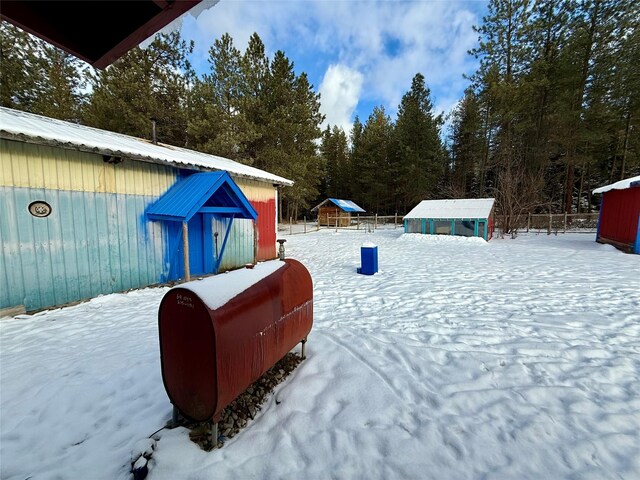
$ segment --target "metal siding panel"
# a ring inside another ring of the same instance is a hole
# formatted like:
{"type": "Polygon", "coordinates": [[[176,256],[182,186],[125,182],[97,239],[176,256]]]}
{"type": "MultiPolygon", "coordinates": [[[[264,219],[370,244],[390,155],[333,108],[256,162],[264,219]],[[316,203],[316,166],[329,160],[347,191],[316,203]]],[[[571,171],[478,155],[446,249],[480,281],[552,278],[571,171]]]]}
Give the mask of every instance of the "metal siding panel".
{"type": "Polygon", "coordinates": [[[257,201],[251,202],[258,213],[257,227],[258,233],[258,260],[261,261],[272,259],[276,257],[276,235],[275,212],[275,199],[258,202],[257,201]]]}
{"type": "Polygon", "coordinates": [[[146,269],[140,263],[137,246],[139,233],[137,222],[137,217],[136,213],[137,207],[137,200],[140,198],[136,196],[130,196],[122,195],[125,201],[126,221],[126,231],[128,232],[129,264],[130,278],[131,286],[128,288],[134,288],[145,283],[146,277],[146,269]]]}
{"type": "Polygon", "coordinates": [[[57,178],[57,184],[54,188],[70,191],[72,186],[72,179],[76,169],[70,169],[70,162],[68,156],[64,150],[56,149],[56,164],[55,166],[57,178]]]}
{"type": "Polygon", "coordinates": [[[71,200],[72,216],[72,241],[68,244],[75,250],[78,291],[78,298],[87,298],[98,294],[98,290],[94,286],[93,276],[91,270],[91,265],[96,265],[92,260],[91,251],[89,243],[89,231],[87,225],[87,218],[86,207],[88,194],[76,192],[69,192],[69,196],[71,200]]]}
{"type": "MultiPolygon", "coordinates": [[[[155,269],[150,268],[150,263],[156,260],[153,254],[153,248],[147,248],[153,244],[153,237],[147,233],[152,227],[150,226],[148,231],[145,219],[144,214],[140,215],[140,212],[144,212],[146,205],[144,197],[134,196],[132,200],[134,204],[132,208],[134,213],[132,220],[135,222],[136,236],[135,247],[137,251],[136,256],[138,260],[138,266],[139,284],[150,284],[159,281],[159,277],[156,273],[155,269]]],[[[158,270],[161,270],[163,264],[160,264],[158,270]]]]}
{"type": "Polygon", "coordinates": [[[599,237],[611,240],[631,246],[634,244],[637,230],[638,214],[640,211],[640,188],[632,188],[623,190],[612,190],[608,191],[603,194],[603,203],[601,207],[599,237]]]}
{"type": "Polygon", "coordinates": [[[98,272],[96,272],[100,281],[100,291],[104,293],[112,293],[110,274],[111,269],[110,262],[109,244],[110,242],[109,235],[108,220],[107,199],[105,194],[94,194],[95,206],[95,216],[97,239],[96,243],[97,247],[98,262],[97,264],[98,272]]]}
{"type": "Polygon", "coordinates": [[[101,155],[54,147],[30,144],[7,140],[0,140],[0,158],[2,158],[2,167],[0,175],[0,185],[20,187],[99,192],[158,196],[166,191],[176,180],[178,168],[128,160],[116,165],[104,163],[101,155]]]}
{"type": "MultiPolygon", "coordinates": [[[[42,224],[43,240],[44,238],[47,248],[46,248],[51,265],[51,278],[46,280],[51,282],[54,296],[54,303],[59,304],[66,303],[71,295],[69,282],[73,282],[77,275],[77,272],[68,272],[67,276],[64,246],[64,237],[62,217],[64,213],[64,209],[68,207],[69,202],[61,202],[57,190],[46,190],[46,195],[45,200],[52,206],[52,213],[48,217],[41,219],[34,218],[34,224],[42,224]]],[[[67,232],[67,237],[71,236],[71,232],[67,232]]]]}
{"type": "MultiPolygon", "coordinates": [[[[25,272],[34,288],[25,292],[23,288],[12,288],[13,292],[22,291],[21,298],[28,297],[27,309],[31,310],[90,297],[104,293],[158,282],[166,269],[163,252],[164,236],[160,222],[139,222],[145,208],[155,197],[119,196],[78,192],[47,192],[49,197],[42,197],[39,190],[17,189],[22,191],[21,204],[27,205],[35,197],[47,199],[60,218],[32,219],[24,207],[23,221],[13,222],[22,224],[22,238],[31,238],[27,252],[12,257],[14,262],[24,258],[32,268],[37,264],[50,267],[37,270],[26,268],[25,272]],[[39,245],[37,251],[34,245],[35,234],[29,234],[28,228],[36,219],[43,228],[38,237],[39,245]],[[129,260],[123,258],[122,265],[114,255],[114,251],[123,252],[122,234],[128,240],[129,260]],[[56,285],[56,291],[47,292],[43,284],[56,285]],[[145,257],[144,268],[140,268],[139,257],[145,257]],[[131,254],[134,243],[138,243],[138,251],[131,254]],[[119,223],[113,223],[116,216],[124,219],[119,223]],[[33,260],[36,255],[42,260],[33,260]],[[145,243],[152,248],[144,248],[145,243]]],[[[223,263],[223,269],[237,268],[253,260],[253,228],[251,220],[236,220],[233,225],[223,263]]],[[[3,230],[11,230],[12,226],[6,225],[8,216],[3,216],[3,230]]],[[[22,267],[7,270],[7,272],[23,272],[22,267]]],[[[9,211],[18,212],[14,205],[6,205],[9,211]]],[[[16,280],[3,280],[15,286],[16,280]]]]}
{"type": "Polygon", "coordinates": [[[275,187],[269,183],[232,177],[238,186],[242,191],[249,201],[266,201],[275,197],[275,187]]]}
{"type": "Polygon", "coordinates": [[[89,298],[99,294],[139,287],[158,282],[163,270],[163,240],[159,225],[149,227],[150,235],[146,232],[148,225],[137,220],[143,217],[145,207],[156,197],[120,196],[116,199],[114,194],[96,194],[92,192],[76,192],[2,187],[0,191],[3,211],[11,213],[0,217],[1,265],[0,285],[2,289],[0,308],[25,304],[27,311],[89,298]],[[28,212],[26,206],[35,199],[43,199],[52,205],[52,214],[46,218],[34,218],[28,212]],[[118,253],[114,259],[114,251],[118,253]]]}
{"type": "Polygon", "coordinates": [[[108,280],[112,292],[114,292],[122,290],[122,278],[120,260],[120,245],[117,200],[117,196],[113,194],[106,194],[106,219],[108,239],[108,262],[110,269],[110,274],[108,280]]]}
{"type": "Polygon", "coordinates": [[[85,204],[85,223],[87,235],[86,239],[90,273],[91,296],[103,293],[107,293],[103,277],[109,273],[105,270],[104,255],[100,256],[100,242],[106,240],[106,230],[100,226],[104,226],[104,222],[97,219],[105,218],[98,215],[99,210],[103,202],[98,200],[98,194],[90,191],[80,195],[79,201],[85,204]]]}
{"type": "Polygon", "coordinates": [[[2,301],[0,308],[4,308],[24,304],[24,283],[23,270],[20,253],[20,245],[17,213],[14,188],[8,187],[0,187],[0,208],[4,214],[0,215],[0,241],[2,249],[3,265],[3,274],[0,278],[0,290],[2,290],[2,301]]]}
{"type": "MultiPolygon", "coordinates": [[[[253,261],[253,242],[252,221],[244,219],[235,219],[232,225],[231,231],[221,263],[220,271],[228,270],[238,268],[253,261]]],[[[219,248],[223,239],[227,222],[223,220],[214,218],[212,222],[212,229],[219,232],[219,248]]]]}
{"type": "Polygon", "coordinates": [[[29,174],[28,172],[29,168],[27,158],[25,154],[24,148],[25,144],[21,144],[17,149],[11,151],[12,162],[13,170],[13,183],[9,186],[19,186],[21,181],[28,185],[29,174]]]}
{"type": "MultiPolygon", "coordinates": [[[[25,212],[27,205],[34,200],[45,198],[41,190],[27,190],[21,189],[16,191],[16,197],[19,216],[25,219],[19,221],[19,229],[20,241],[22,245],[27,245],[27,251],[31,254],[31,258],[23,259],[23,267],[25,271],[25,289],[28,294],[28,298],[38,296],[41,304],[48,305],[55,305],[55,298],[53,290],[51,260],[48,247],[48,232],[46,219],[35,218],[25,212]]],[[[28,310],[30,306],[27,300],[26,306],[28,310]]]]}
{"type": "Polygon", "coordinates": [[[257,257],[259,261],[269,260],[276,257],[276,227],[276,188],[270,184],[265,182],[250,181],[243,179],[237,179],[236,182],[258,213],[257,225],[258,235],[258,253],[257,257]]]}
{"type": "MultiPolygon", "coordinates": [[[[6,228],[4,224],[4,217],[8,217],[8,215],[2,215],[0,218],[0,308],[5,308],[11,305],[10,298],[12,287],[9,281],[7,268],[5,262],[4,244],[5,242],[2,231],[6,228]]],[[[0,191],[0,208],[4,209],[5,205],[3,198],[4,192],[0,191]]],[[[21,304],[21,302],[16,302],[11,306],[21,304]]]]}
{"type": "Polygon", "coordinates": [[[129,253],[129,241],[130,237],[135,231],[131,232],[128,228],[126,201],[124,195],[115,194],[116,215],[114,219],[116,223],[117,252],[117,257],[116,264],[119,270],[119,274],[116,278],[116,290],[120,291],[128,289],[133,285],[130,272],[131,260],[129,253]]]}

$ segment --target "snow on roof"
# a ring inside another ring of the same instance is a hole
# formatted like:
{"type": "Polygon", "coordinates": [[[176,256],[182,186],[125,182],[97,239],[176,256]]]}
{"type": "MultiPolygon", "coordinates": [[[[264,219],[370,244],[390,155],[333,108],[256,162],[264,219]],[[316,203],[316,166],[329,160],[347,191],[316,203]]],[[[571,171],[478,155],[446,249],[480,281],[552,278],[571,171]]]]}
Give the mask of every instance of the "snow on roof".
{"type": "Polygon", "coordinates": [[[130,158],[136,160],[165,164],[172,164],[188,168],[222,170],[238,176],[270,182],[282,185],[293,185],[294,181],[221,157],[163,144],[155,145],[149,141],[117,133],[76,124],[16,110],[0,107],[0,137],[8,139],[40,144],[51,145],[94,153],[130,158]]]}
{"type": "Polygon", "coordinates": [[[494,198],[484,198],[480,199],[460,199],[438,200],[425,200],[421,202],[415,207],[404,217],[405,219],[422,218],[464,219],[483,218],[488,218],[495,200],[494,198]]]}
{"type": "Polygon", "coordinates": [[[311,210],[315,211],[324,205],[329,202],[333,203],[341,209],[346,212],[352,212],[363,213],[366,211],[350,200],[346,200],[331,198],[327,198],[318,205],[311,210]]]}
{"type": "Polygon", "coordinates": [[[344,211],[347,212],[364,212],[366,211],[350,200],[346,200],[330,198],[329,200],[331,201],[344,211]]]}
{"type": "Polygon", "coordinates": [[[593,190],[593,194],[597,194],[604,193],[608,191],[616,189],[620,189],[620,190],[629,188],[634,187],[640,187],[640,176],[636,176],[622,180],[612,184],[597,188],[593,190]]]}

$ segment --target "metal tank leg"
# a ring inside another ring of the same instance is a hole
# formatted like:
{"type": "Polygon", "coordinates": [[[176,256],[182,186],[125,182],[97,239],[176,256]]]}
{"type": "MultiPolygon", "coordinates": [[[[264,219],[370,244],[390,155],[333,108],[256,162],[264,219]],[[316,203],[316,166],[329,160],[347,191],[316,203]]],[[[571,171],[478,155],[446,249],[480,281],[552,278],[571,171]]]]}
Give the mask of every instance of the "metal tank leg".
{"type": "Polygon", "coordinates": [[[212,422],[211,431],[212,444],[214,449],[217,448],[218,440],[218,423],[216,422],[212,422]]]}
{"type": "Polygon", "coordinates": [[[301,357],[304,361],[305,357],[306,359],[305,354],[305,345],[307,341],[307,338],[304,338],[301,342],[301,357]]]}
{"type": "Polygon", "coordinates": [[[179,423],[180,414],[178,409],[176,408],[178,407],[173,406],[172,413],[172,426],[176,427],[179,423]]]}

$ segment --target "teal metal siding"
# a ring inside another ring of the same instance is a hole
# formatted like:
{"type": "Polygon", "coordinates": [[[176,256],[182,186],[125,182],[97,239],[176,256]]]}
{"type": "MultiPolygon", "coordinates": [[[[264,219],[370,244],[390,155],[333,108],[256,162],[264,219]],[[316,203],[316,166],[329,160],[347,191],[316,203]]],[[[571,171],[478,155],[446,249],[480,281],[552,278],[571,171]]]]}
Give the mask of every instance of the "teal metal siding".
{"type": "MultiPolygon", "coordinates": [[[[221,263],[221,271],[229,270],[248,263],[253,263],[254,259],[254,230],[253,221],[246,219],[236,219],[233,223],[231,233],[221,263]]],[[[215,231],[219,231],[222,236],[225,226],[223,221],[214,219],[212,227],[215,231]]]]}
{"type": "Polygon", "coordinates": [[[101,294],[122,291],[160,282],[169,272],[164,256],[165,234],[159,222],[148,222],[143,219],[144,208],[157,197],[132,195],[7,187],[0,187],[0,243],[1,247],[0,308],[22,305],[31,310],[89,298],[101,294]],[[26,207],[34,200],[44,200],[52,206],[52,214],[45,218],[37,218],[30,215],[26,207]]]}
{"type": "MultiPolygon", "coordinates": [[[[444,218],[430,218],[426,219],[421,219],[422,225],[422,234],[435,234],[435,229],[434,222],[439,221],[451,222],[451,235],[456,235],[455,228],[455,221],[472,221],[475,223],[474,228],[474,236],[482,238],[488,241],[489,233],[489,220],[485,218],[458,218],[454,219],[444,218]],[[478,227],[480,222],[484,223],[483,231],[481,232],[478,227]]],[[[409,234],[409,223],[411,219],[404,219],[404,232],[409,234]]]]}

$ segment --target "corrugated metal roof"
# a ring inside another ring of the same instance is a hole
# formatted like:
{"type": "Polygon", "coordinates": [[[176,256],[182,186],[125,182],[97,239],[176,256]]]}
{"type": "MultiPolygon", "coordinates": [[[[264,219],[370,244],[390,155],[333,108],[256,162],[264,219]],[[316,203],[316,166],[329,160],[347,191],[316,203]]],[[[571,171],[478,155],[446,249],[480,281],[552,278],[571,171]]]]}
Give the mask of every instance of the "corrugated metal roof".
{"type": "Polygon", "coordinates": [[[162,164],[174,164],[185,168],[221,170],[240,176],[282,185],[293,185],[294,181],[224,158],[164,144],[155,145],[148,141],[125,135],[45,117],[0,106],[0,137],[8,139],[40,144],[51,145],[94,153],[128,158],[162,164]]]}
{"type": "Polygon", "coordinates": [[[329,202],[333,203],[341,209],[346,212],[354,212],[361,213],[366,211],[360,207],[352,201],[348,200],[344,200],[331,198],[327,198],[315,207],[310,210],[314,211],[317,210],[324,205],[329,202]]]}
{"type": "Polygon", "coordinates": [[[600,187],[594,190],[593,189],[593,194],[597,194],[604,193],[611,190],[618,189],[625,189],[633,187],[640,186],[640,175],[635,177],[631,177],[606,186],[600,187]]]}
{"type": "Polygon", "coordinates": [[[407,219],[420,218],[465,219],[488,218],[495,201],[495,198],[484,198],[482,199],[459,199],[437,200],[425,200],[421,202],[408,213],[404,218],[407,219]]]}
{"type": "Polygon", "coordinates": [[[235,218],[251,219],[256,220],[257,213],[248,200],[226,172],[204,172],[191,175],[179,181],[174,185],[152,205],[147,209],[146,214],[151,218],[178,221],[187,221],[203,207],[209,207],[223,209],[235,208],[239,211],[234,212],[235,218]]]}
{"type": "Polygon", "coordinates": [[[365,212],[365,210],[360,207],[352,201],[339,199],[329,198],[330,202],[331,201],[344,211],[347,212],[365,212]]]}

